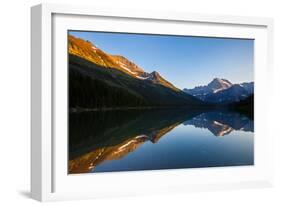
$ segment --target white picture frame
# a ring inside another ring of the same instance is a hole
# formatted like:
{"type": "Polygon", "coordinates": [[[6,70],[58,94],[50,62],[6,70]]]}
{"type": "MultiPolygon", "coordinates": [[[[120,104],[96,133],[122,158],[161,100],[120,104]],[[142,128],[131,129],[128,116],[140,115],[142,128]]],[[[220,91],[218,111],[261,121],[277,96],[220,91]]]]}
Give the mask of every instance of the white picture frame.
{"type": "Polygon", "coordinates": [[[273,75],[273,31],[273,20],[268,18],[192,14],[188,13],[142,11],[134,10],[115,10],[111,8],[99,8],[84,6],[78,6],[51,4],[41,4],[31,8],[31,42],[32,70],[31,131],[31,197],[37,200],[44,201],[107,197],[127,195],[215,190],[213,189],[229,189],[272,186],[273,182],[273,144],[273,138],[268,121],[269,115],[268,110],[271,104],[270,99],[264,88],[270,89],[273,75]],[[127,172],[92,175],[67,175],[66,164],[67,153],[65,145],[67,145],[66,118],[66,93],[67,83],[65,76],[65,69],[67,56],[65,32],[69,29],[91,30],[95,21],[97,30],[126,32],[130,31],[144,33],[149,31],[153,33],[186,34],[198,36],[229,37],[252,38],[256,39],[255,50],[255,166],[251,167],[203,168],[193,169],[127,172]],[[167,24],[175,29],[170,32],[162,28],[167,24]],[[152,26],[159,23],[158,28],[152,26]],[[116,27],[116,21],[121,23],[116,27]],[[192,27],[192,31],[187,29],[192,27]]]}

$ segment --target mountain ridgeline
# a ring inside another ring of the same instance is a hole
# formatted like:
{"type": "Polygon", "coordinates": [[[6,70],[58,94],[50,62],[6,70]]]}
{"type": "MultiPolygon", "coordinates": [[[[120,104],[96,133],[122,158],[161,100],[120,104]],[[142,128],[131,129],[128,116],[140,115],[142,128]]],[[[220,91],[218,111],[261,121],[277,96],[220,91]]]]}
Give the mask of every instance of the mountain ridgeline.
{"type": "Polygon", "coordinates": [[[205,108],[221,106],[244,110],[253,111],[253,101],[245,100],[254,94],[254,82],[234,84],[225,79],[214,78],[207,86],[199,86],[192,89],[180,89],[167,80],[156,71],[149,73],[123,56],[119,55],[112,55],[103,51],[90,42],[73,36],[69,35],[68,40],[69,80],[69,107],[74,110],[81,109],[93,110],[116,109],[163,107],[203,107],[205,108]]]}
{"type": "Polygon", "coordinates": [[[184,89],[183,91],[205,102],[207,102],[217,104],[230,104],[241,101],[254,94],[254,84],[253,82],[237,84],[233,84],[229,81],[225,79],[215,78],[207,85],[205,86],[199,86],[192,89],[184,89]]]}
{"type": "Polygon", "coordinates": [[[69,35],[68,40],[69,64],[69,104],[70,108],[102,109],[111,108],[146,107],[194,106],[205,105],[202,101],[195,97],[182,91],[161,76],[158,72],[154,71],[150,73],[146,72],[135,64],[122,56],[116,55],[111,55],[104,52],[91,43],[82,39],[69,35]]]}

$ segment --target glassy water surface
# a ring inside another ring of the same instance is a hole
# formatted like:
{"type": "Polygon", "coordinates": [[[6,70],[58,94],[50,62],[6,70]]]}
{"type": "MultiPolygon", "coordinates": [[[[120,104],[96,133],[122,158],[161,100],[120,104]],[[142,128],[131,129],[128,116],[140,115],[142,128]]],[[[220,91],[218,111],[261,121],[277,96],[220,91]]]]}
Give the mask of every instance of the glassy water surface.
{"type": "Polygon", "coordinates": [[[254,125],[253,120],[239,113],[227,111],[206,111],[179,109],[161,109],[157,110],[135,110],[73,113],[69,115],[69,174],[80,173],[146,170],[188,168],[250,165],[254,165],[254,125]]]}

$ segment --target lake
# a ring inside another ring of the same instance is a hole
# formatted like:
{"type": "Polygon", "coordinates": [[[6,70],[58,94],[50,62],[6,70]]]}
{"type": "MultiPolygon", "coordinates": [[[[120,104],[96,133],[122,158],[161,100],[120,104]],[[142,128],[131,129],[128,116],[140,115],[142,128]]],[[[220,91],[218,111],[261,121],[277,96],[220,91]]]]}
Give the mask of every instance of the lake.
{"type": "Polygon", "coordinates": [[[218,111],[214,111],[187,109],[145,109],[143,110],[130,110],[104,111],[73,113],[69,113],[69,160],[68,169],[69,174],[104,172],[170,169],[233,166],[254,165],[254,122],[249,118],[239,113],[225,110],[218,111]]]}

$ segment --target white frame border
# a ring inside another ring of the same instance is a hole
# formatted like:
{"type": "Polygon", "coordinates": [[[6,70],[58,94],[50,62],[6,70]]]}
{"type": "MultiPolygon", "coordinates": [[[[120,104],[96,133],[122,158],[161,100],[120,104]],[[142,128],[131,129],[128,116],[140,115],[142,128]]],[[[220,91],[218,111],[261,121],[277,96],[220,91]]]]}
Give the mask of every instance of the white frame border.
{"type": "MultiPolygon", "coordinates": [[[[243,25],[266,26],[268,35],[268,54],[267,58],[268,62],[268,76],[273,77],[273,20],[268,18],[248,17],[240,17],[216,15],[207,15],[184,13],[168,12],[158,12],[120,9],[116,10],[108,8],[96,8],[85,6],[78,6],[51,4],[42,4],[32,7],[31,12],[31,68],[31,164],[31,197],[39,201],[74,199],[70,195],[58,194],[52,192],[52,163],[53,159],[52,140],[52,130],[53,126],[52,117],[52,108],[53,104],[52,99],[53,91],[52,66],[52,14],[84,15],[116,17],[150,19],[185,21],[226,24],[235,25],[243,25]]],[[[202,185],[194,188],[192,191],[216,189],[229,189],[249,187],[266,186],[272,185],[272,178],[267,180],[256,182],[245,182],[245,184],[238,183],[230,184],[220,183],[212,185],[202,185]]],[[[80,198],[90,198],[95,197],[95,193],[94,195],[77,197],[80,198]]],[[[183,186],[178,186],[184,191],[189,191],[183,186]]],[[[268,137],[270,142],[272,142],[272,137],[268,137]]]]}

